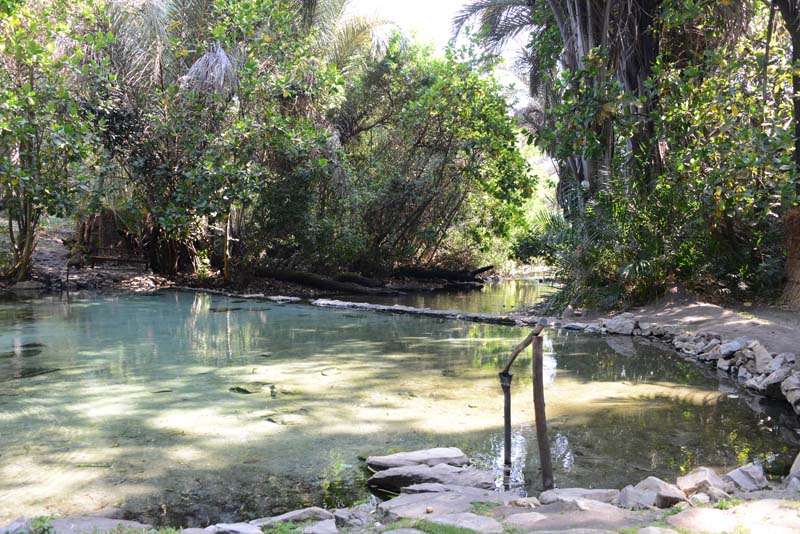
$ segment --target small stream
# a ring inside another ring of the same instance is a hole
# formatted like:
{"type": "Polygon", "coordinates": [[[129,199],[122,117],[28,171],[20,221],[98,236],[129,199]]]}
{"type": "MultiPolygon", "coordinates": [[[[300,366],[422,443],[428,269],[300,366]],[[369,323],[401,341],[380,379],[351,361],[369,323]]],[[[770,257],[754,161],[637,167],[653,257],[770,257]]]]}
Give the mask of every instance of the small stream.
{"type": "MultiPolygon", "coordinates": [[[[0,525],[22,515],[82,513],[109,506],[122,507],[130,515],[160,524],[195,526],[275,514],[306,505],[343,506],[368,498],[363,456],[438,446],[459,446],[479,465],[500,471],[502,459],[502,397],[497,377],[511,347],[526,335],[518,328],[418,317],[323,309],[304,304],[280,304],[199,294],[164,292],[151,296],[101,296],[64,302],[54,298],[0,303],[0,525]]],[[[723,470],[758,459],[775,475],[784,473],[800,447],[797,419],[787,406],[748,396],[709,371],[643,340],[548,331],[545,338],[546,395],[557,486],[621,487],[650,475],[671,478],[700,464],[723,470]]],[[[513,368],[514,488],[522,493],[539,491],[529,355],[523,354],[513,368]]],[[[510,283],[476,305],[466,297],[461,308],[482,312],[513,307],[530,287],[510,283]]]]}

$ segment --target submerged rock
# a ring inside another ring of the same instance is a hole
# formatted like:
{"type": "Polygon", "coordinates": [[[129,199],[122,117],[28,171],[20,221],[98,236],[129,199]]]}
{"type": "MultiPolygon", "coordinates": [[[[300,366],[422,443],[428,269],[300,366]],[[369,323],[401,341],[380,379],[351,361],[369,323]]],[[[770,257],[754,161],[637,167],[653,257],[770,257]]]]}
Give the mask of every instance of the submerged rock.
{"type": "Polygon", "coordinates": [[[495,485],[495,475],[491,472],[478,470],[473,468],[457,467],[445,464],[439,464],[433,467],[425,465],[415,465],[391,468],[374,474],[367,482],[370,489],[399,493],[401,488],[415,484],[428,483],[436,483],[449,485],[466,486],[487,489],[493,489],[495,485]]]}
{"type": "Polygon", "coordinates": [[[446,464],[458,467],[464,466],[469,464],[469,459],[460,449],[453,447],[448,448],[434,448],[393,454],[382,456],[369,456],[366,460],[367,465],[374,470],[380,471],[392,468],[419,465],[434,466],[440,464],[446,464]]]}

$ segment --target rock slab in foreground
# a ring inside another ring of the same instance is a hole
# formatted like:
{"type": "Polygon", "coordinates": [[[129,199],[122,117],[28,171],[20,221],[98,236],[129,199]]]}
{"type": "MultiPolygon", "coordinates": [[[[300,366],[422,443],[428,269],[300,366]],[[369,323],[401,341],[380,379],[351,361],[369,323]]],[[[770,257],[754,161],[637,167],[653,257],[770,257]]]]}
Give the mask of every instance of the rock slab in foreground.
{"type": "Polygon", "coordinates": [[[366,461],[367,465],[371,468],[377,471],[381,471],[392,468],[420,465],[434,466],[440,464],[446,464],[458,467],[469,465],[469,459],[460,449],[453,447],[446,448],[434,448],[409,452],[405,452],[382,456],[369,456],[366,461]]]}
{"type": "Polygon", "coordinates": [[[419,465],[391,468],[374,474],[367,482],[369,487],[373,489],[399,493],[403,487],[425,483],[436,483],[448,485],[466,486],[492,490],[495,486],[495,475],[491,472],[465,467],[456,467],[444,464],[440,464],[433,467],[425,465],[419,465]]]}
{"type": "Polygon", "coordinates": [[[578,499],[588,499],[606,503],[610,503],[619,497],[620,491],[615,489],[595,489],[573,488],[560,488],[542,492],[539,497],[540,504],[549,504],[559,502],[570,501],[578,499]]]}
{"type": "Polygon", "coordinates": [[[315,521],[322,521],[334,519],[333,514],[319,507],[309,507],[303,509],[291,511],[281,515],[273,517],[257,519],[249,522],[249,524],[258,527],[292,521],[292,522],[315,521]]]}
{"type": "Polygon", "coordinates": [[[668,508],[680,502],[688,501],[685,495],[677,485],[670,484],[656,477],[651,476],[636,485],[634,489],[646,492],[651,492],[655,495],[653,505],[659,508],[668,508]]]}
{"type": "Polygon", "coordinates": [[[499,534],[503,533],[503,526],[496,520],[492,518],[467,512],[463,513],[450,514],[434,517],[430,519],[431,522],[443,525],[470,530],[477,532],[489,534],[499,534]]]}
{"type": "Polygon", "coordinates": [[[309,526],[303,530],[303,534],[338,534],[338,530],[335,523],[333,519],[328,519],[309,526]]]}
{"type": "Polygon", "coordinates": [[[128,531],[148,531],[154,527],[133,521],[119,520],[95,517],[78,516],[52,520],[48,523],[53,529],[54,534],[77,534],[81,533],[90,534],[100,531],[107,531],[121,529],[128,531]]]}

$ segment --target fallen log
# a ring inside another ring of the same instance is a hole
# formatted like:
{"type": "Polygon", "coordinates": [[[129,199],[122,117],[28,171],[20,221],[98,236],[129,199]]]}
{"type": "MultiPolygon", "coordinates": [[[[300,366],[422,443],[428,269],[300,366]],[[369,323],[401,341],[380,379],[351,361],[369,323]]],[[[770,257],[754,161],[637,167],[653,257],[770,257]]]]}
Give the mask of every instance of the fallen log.
{"type": "Polygon", "coordinates": [[[458,282],[478,282],[477,276],[494,268],[494,266],[487,266],[472,271],[464,270],[458,271],[439,268],[435,267],[431,268],[411,267],[406,267],[398,269],[398,274],[411,278],[422,279],[440,279],[458,282]]]}
{"type": "Polygon", "coordinates": [[[325,299],[311,300],[310,304],[321,307],[367,311],[398,314],[405,314],[482,323],[516,326],[528,323],[531,319],[522,320],[511,316],[476,313],[470,313],[457,310],[437,310],[398,305],[381,305],[325,299]]]}
{"type": "Polygon", "coordinates": [[[269,277],[287,282],[295,283],[306,286],[337,292],[370,295],[390,295],[399,296],[405,294],[399,291],[391,289],[379,287],[369,287],[351,282],[343,282],[312,273],[286,270],[257,268],[254,272],[257,276],[269,277]]]}
{"type": "Polygon", "coordinates": [[[355,283],[362,286],[376,288],[385,286],[385,282],[378,280],[366,277],[358,273],[346,272],[335,276],[333,279],[339,282],[355,283]]]}

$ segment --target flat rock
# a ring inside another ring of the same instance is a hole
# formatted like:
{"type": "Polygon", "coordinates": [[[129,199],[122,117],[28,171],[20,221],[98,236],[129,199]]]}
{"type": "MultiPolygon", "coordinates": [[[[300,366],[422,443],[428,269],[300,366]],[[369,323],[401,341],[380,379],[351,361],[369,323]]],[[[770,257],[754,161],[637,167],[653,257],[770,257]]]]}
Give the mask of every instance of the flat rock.
{"type": "Polygon", "coordinates": [[[724,491],[725,483],[720,476],[712,470],[706,467],[698,467],[686,475],[677,478],[677,487],[687,495],[691,495],[698,492],[704,492],[710,487],[715,487],[724,491]]]}
{"type": "Polygon", "coordinates": [[[439,514],[447,514],[467,512],[471,510],[473,500],[467,496],[452,492],[438,493],[402,494],[378,505],[378,515],[386,522],[396,521],[402,519],[428,519],[432,513],[439,514]],[[427,512],[428,508],[433,509],[431,513],[427,512]]]}
{"type": "Polygon", "coordinates": [[[448,448],[433,448],[429,449],[398,453],[384,456],[371,456],[367,458],[366,462],[369,467],[375,470],[380,471],[392,468],[419,465],[434,466],[440,464],[446,464],[458,467],[464,466],[469,464],[469,459],[460,449],[453,447],[448,448]]]}
{"type": "Polygon", "coordinates": [[[543,504],[549,504],[562,501],[569,501],[577,499],[588,499],[606,503],[610,503],[616,499],[620,494],[619,490],[613,489],[595,489],[573,488],[560,488],[542,492],[539,496],[539,501],[543,504]]]}
{"type": "MultiPolygon", "coordinates": [[[[518,498],[514,494],[465,486],[451,485],[435,483],[423,483],[405,487],[401,489],[401,494],[447,493],[455,493],[469,498],[474,502],[497,503],[505,504],[518,498]]],[[[532,501],[538,502],[534,497],[532,501]]]]}
{"type": "Polygon", "coordinates": [[[262,534],[261,530],[258,526],[248,523],[223,523],[209,526],[204,529],[207,533],[214,534],[262,534]]]}
{"type": "Polygon", "coordinates": [[[543,514],[535,512],[527,512],[525,513],[513,514],[506,518],[503,523],[505,527],[520,530],[533,530],[539,527],[535,525],[548,517],[543,514]]]}
{"type": "Polygon", "coordinates": [[[768,483],[765,477],[762,465],[751,463],[736,469],[726,474],[738,487],[746,491],[754,491],[768,487],[768,483]]]}
{"type": "Polygon", "coordinates": [[[54,534],[75,534],[80,533],[95,534],[99,532],[109,531],[119,529],[138,531],[146,531],[152,529],[152,526],[132,521],[112,519],[96,517],[78,516],[52,520],[48,523],[53,527],[54,534]]]}
{"type": "Polygon", "coordinates": [[[13,534],[25,532],[26,533],[30,531],[30,526],[28,520],[24,517],[20,517],[13,522],[9,524],[4,527],[0,527],[0,534],[13,534]]]}
{"type": "Polygon", "coordinates": [[[503,527],[496,519],[467,512],[463,513],[448,514],[433,517],[429,520],[434,523],[465,529],[472,530],[476,532],[490,534],[503,534],[503,527]]]}
{"type": "Polygon", "coordinates": [[[797,507],[797,501],[788,501],[777,499],[762,499],[743,503],[728,511],[738,520],[742,532],[748,531],[752,534],[797,534],[800,530],[800,514],[797,507]]]}
{"type": "Polygon", "coordinates": [[[622,489],[616,503],[623,508],[634,509],[649,508],[655,506],[656,492],[648,490],[641,490],[629,485],[622,489]]]}
{"type": "Polygon", "coordinates": [[[257,519],[249,522],[249,524],[259,527],[267,525],[287,522],[322,521],[334,519],[334,515],[326,510],[318,507],[310,507],[292,511],[274,517],[257,519]]]}
{"type": "Polygon", "coordinates": [[[656,477],[651,476],[636,485],[635,489],[642,491],[649,491],[655,493],[654,505],[659,508],[668,508],[680,502],[688,501],[685,495],[677,485],[670,484],[656,477]]]}
{"type": "Polygon", "coordinates": [[[410,528],[402,528],[400,529],[396,529],[388,531],[384,531],[383,534],[427,534],[424,532],[416,529],[410,528]]]}
{"type": "Polygon", "coordinates": [[[428,483],[438,483],[448,485],[466,486],[492,490],[495,486],[495,475],[491,472],[465,467],[456,467],[445,464],[440,464],[433,467],[425,465],[416,465],[392,468],[377,472],[367,482],[369,487],[374,489],[383,490],[399,494],[401,488],[415,484],[428,483]]]}
{"type": "Polygon", "coordinates": [[[317,523],[304,528],[303,534],[338,534],[338,530],[334,519],[329,519],[317,523]]]}
{"type": "Polygon", "coordinates": [[[684,529],[690,532],[698,532],[721,533],[734,531],[737,527],[737,520],[729,513],[725,511],[709,508],[691,508],[689,509],[668,517],[666,522],[670,525],[679,529],[684,529]]]}
{"type": "Polygon", "coordinates": [[[638,530],[636,534],[679,534],[675,530],[657,527],[646,527],[638,530]]]}
{"type": "Polygon", "coordinates": [[[204,529],[200,528],[185,528],[187,529],[183,529],[179,532],[182,534],[208,534],[208,531],[204,529]]]}

